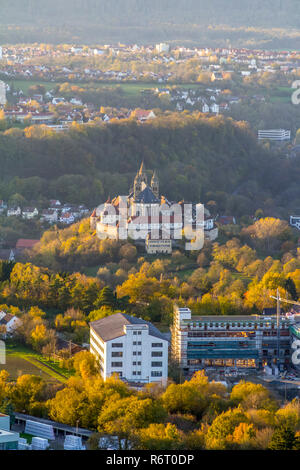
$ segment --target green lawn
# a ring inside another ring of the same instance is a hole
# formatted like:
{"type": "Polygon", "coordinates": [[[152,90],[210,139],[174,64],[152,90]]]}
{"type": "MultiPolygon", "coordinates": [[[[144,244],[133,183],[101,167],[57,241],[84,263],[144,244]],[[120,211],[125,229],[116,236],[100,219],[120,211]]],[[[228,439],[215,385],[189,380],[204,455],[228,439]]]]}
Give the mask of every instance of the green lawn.
{"type": "Polygon", "coordinates": [[[12,80],[14,81],[9,80],[7,83],[11,86],[13,82],[13,84],[15,89],[22,89],[26,94],[28,91],[29,87],[40,84],[44,86],[45,86],[46,90],[48,91],[55,87],[58,84],[54,82],[46,82],[39,80],[12,80]]]}
{"type": "Polygon", "coordinates": [[[277,88],[271,91],[270,94],[270,101],[274,103],[291,103],[293,89],[289,87],[277,87],[277,88]]]}
{"type": "MultiPolygon", "coordinates": [[[[113,82],[69,82],[69,83],[83,87],[86,85],[91,85],[96,88],[109,87],[121,87],[126,94],[133,96],[139,95],[142,90],[160,88],[165,88],[170,86],[174,86],[176,84],[169,84],[157,83],[153,82],[147,83],[113,82]]],[[[21,89],[27,94],[29,87],[39,84],[44,85],[47,91],[53,89],[57,85],[64,83],[63,81],[57,82],[50,82],[39,80],[8,80],[9,86],[13,83],[15,89],[21,89]]],[[[178,87],[192,89],[199,88],[200,84],[177,84],[178,87]]]]}
{"type": "Polygon", "coordinates": [[[6,345],[6,365],[0,365],[0,370],[4,369],[8,371],[12,378],[16,378],[21,375],[28,374],[38,375],[48,381],[53,381],[53,380],[65,383],[72,374],[71,372],[60,367],[58,362],[51,360],[49,360],[36,352],[22,345],[10,343],[6,345]]]}

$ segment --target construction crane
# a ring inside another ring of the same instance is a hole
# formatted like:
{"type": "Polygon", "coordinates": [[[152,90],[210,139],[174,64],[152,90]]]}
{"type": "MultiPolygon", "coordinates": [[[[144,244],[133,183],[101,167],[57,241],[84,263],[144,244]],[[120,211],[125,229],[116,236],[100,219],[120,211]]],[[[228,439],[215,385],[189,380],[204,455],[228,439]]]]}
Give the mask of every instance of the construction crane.
{"type": "Polygon", "coordinates": [[[280,343],[280,321],[281,307],[280,303],[283,302],[291,304],[300,306],[300,303],[296,301],[291,301],[287,299],[283,299],[281,298],[279,293],[279,289],[277,287],[277,296],[270,296],[271,298],[276,300],[277,302],[276,314],[277,320],[277,358],[276,363],[279,363],[280,343]]]}

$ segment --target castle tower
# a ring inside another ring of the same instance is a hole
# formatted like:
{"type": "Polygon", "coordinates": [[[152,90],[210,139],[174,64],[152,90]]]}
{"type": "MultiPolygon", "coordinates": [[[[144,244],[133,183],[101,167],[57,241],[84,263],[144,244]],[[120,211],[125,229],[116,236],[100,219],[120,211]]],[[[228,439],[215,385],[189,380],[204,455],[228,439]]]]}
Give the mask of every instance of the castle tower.
{"type": "Polygon", "coordinates": [[[141,179],[141,181],[145,183],[146,186],[147,184],[147,176],[144,164],[144,162],[142,162],[139,172],[139,175],[141,179]]]}
{"type": "Polygon", "coordinates": [[[159,199],[159,181],[155,171],[154,172],[151,181],[151,188],[153,192],[157,199],[159,199]]]}
{"type": "Polygon", "coordinates": [[[137,174],[134,180],[134,197],[135,199],[142,190],[144,185],[147,185],[147,175],[144,167],[144,163],[142,162],[140,169],[137,174]]]}

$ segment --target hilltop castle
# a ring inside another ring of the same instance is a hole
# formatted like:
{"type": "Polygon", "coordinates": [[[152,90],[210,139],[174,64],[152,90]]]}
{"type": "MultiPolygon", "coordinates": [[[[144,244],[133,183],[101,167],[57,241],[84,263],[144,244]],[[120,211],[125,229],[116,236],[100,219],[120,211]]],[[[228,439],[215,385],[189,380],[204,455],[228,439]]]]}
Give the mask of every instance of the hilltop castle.
{"type": "MultiPolygon", "coordinates": [[[[172,249],[172,241],[175,230],[182,230],[183,224],[182,217],[179,221],[172,210],[171,206],[176,203],[170,201],[164,196],[160,195],[159,179],[155,171],[154,171],[148,185],[148,176],[143,162],[134,179],[133,185],[126,199],[127,210],[126,215],[125,227],[129,236],[133,233],[141,235],[136,238],[144,239],[146,244],[146,249],[148,253],[171,253],[172,249]],[[154,231],[158,232],[158,237],[151,237],[154,231]],[[163,236],[163,232],[170,233],[169,237],[163,236]]],[[[94,210],[90,218],[90,224],[92,229],[96,231],[100,238],[107,237],[117,239],[119,238],[119,232],[121,216],[121,201],[124,209],[124,202],[120,195],[111,200],[108,199],[105,204],[94,210]]],[[[213,240],[217,238],[219,230],[215,227],[213,218],[205,210],[204,232],[206,238],[213,240]]],[[[183,210],[184,200],[178,203],[183,210]]]]}

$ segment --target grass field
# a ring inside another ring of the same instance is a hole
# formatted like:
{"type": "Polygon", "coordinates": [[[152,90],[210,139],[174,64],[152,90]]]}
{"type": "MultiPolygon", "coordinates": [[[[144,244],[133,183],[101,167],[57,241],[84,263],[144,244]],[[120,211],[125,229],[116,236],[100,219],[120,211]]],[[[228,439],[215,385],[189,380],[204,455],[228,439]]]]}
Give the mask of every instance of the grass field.
{"type": "Polygon", "coordinates": [[[48,381],[51,377],[36,366],[22,357],[15,356],[13,355],[7,354],[6,359],[6,365],[0,365],[0,370],[6,370],[10,374],[11,378],[16,379],[20,376],[26,374],[41,376],[44,379],[48,381]]]}
{"type": "MultiPolygon", "coordinates": [[[[147,89],[164,88],[170,86],[174,86],[175,84],[165,84],[152,82],[150,83],[142,83],[102,82],[68,82],[71,84],[80,86],[84,87],[84,85],[91,85],[95,88],[112,87],[121,87],[125,94],[132,96],[139,95],[141,91],[147,89]]],[[[31,86],[39,84],[43,85],[46,89],[48,91],[65,82],[62,81],[58,82],[48,82],[40,80],[15,80],[13,81],[8,81],[9,85],[13,83],[15,89],[21,89],[26,94],[31,86]]],[[[200,84],[178,84],[176,85],[182,88],[188,88],[190,89],[199,88],[200,84]]]]}
{"type": "Polygon", "coordinates": [[[41,377],[47,381],[57,381],[65,383],[70,376],[72,375],[71,372],[61,368],[58,362],[50,361],[41,355],[32,350],[21,345],[11,344],[6,344],[6,364],[0,366],[0,370],[7,370],[13,379],[17,379],[20,375],[29,374],[36,375],[41,377]]]}
{"type": "Polygon", "coordinates": [[[273,90],[270,94],[270,101],[274,103],[291,103],[292,95],[294,91],[294,89],[287,87],[277,87],[277,88],[273,90]]]}

